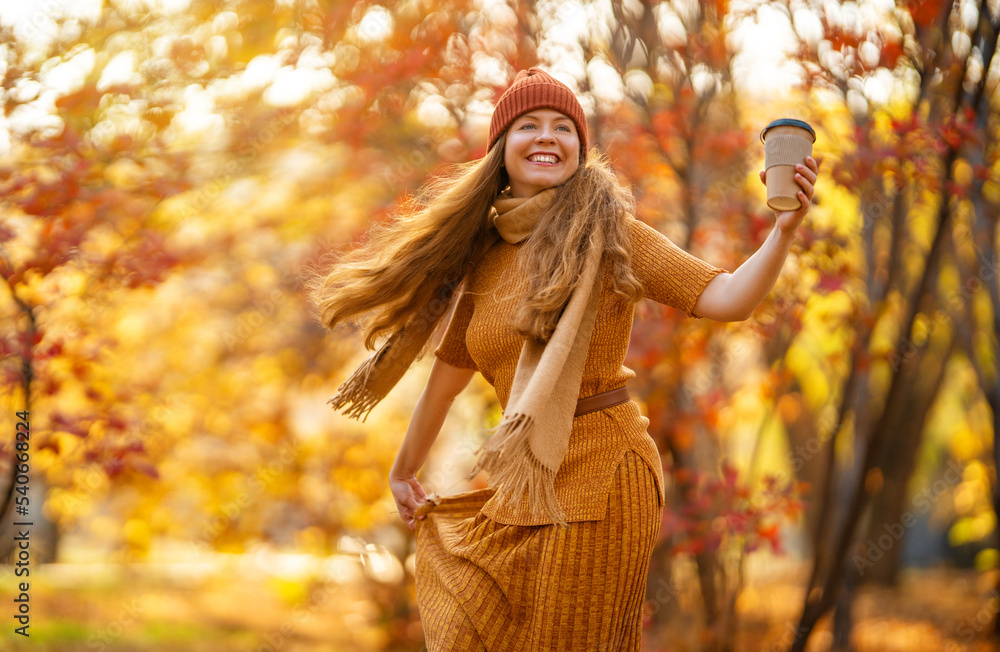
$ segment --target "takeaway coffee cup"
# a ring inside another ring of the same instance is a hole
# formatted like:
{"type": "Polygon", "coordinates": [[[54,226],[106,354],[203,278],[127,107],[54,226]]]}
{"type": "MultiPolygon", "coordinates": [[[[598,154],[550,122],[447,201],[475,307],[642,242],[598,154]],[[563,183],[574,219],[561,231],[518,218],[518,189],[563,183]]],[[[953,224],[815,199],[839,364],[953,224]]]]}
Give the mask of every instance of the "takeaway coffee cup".
{"type": "Polygon", "coordinates": [[[795,180],[795,165],[803,162],[812,152],[812,146],[816,139],[815,132],[809,124],[801,120],[784,118],[775,120],[765,127],[760,136],[761,140],[765,145],[765,181],[767,189],[767,205],[773,209],[781,211],[797,210],[802,206],[797,195],[801,187],[795,180]]]}

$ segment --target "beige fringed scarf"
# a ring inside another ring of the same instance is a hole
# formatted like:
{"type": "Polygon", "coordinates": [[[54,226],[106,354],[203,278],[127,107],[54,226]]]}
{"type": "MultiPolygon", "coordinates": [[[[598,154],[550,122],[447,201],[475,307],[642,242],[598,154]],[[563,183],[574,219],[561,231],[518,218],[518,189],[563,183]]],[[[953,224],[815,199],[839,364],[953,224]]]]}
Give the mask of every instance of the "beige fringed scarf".
{"type": "Polygon", "coordinates": [[[339,386],[337,394],[327,402],[335,410],[342,410],[346,416],[364,421],[373,407],[378,404],[399,381],[415,360],[419,358],[436,326],[449,307],[457,282],[448,282],[437,293],[437,298],[412,317],[404,327],[388,338],[384,344],[354,371],[350,377],[339,386]]]}
{"type": "MultiPolygon", "coordinates": [[[[554,479],[567,451],[587,353],[595,321],[600,291],[599,271],[603,249],[603,234],[595,229],[579,280],[548,343],[524,341],[503,419],[479,452],[480,457],[468,478],[485,469],[490,475],[490,483],[504,500],[516,505],[526,491],[533,514],[544,514],[553,522],[565,525],[565,519],[555,494],[554,479]]],[[[433,311],[423,319],[413,320],[374,354],[338,389],[338,393],[330,402],[336,410],[353,403],[345,413],[356,418],[366,414],[396,383],[423,348],[440,316],[433,317],[433,311]]],[[[494,205],[496,210],[495,225],[500,236],[509,243],[519,243],[529,235],[554,198],[555,189],[548,189],[530,198],[499,198],[494,205]]]]}

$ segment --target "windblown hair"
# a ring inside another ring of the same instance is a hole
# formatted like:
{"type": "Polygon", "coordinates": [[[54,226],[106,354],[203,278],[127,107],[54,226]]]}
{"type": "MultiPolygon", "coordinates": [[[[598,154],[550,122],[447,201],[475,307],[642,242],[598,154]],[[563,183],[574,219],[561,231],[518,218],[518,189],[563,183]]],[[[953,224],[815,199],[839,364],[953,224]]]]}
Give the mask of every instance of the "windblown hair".
{"type": "MultiPolygon", "coordinates": [[[[451,300],[451,294],[492,242],[490,210],[497,196],[510,182],[503,165],[505,137],[500,137],[484,158],[454,168],[450,174],[430,181],[387,225],[373,225],[365,245],[343,256],[309,283],[311,298],[318,306],[322,323],[330,329],[346,321],[357,321],[363,329],[366,348],[373,350],[380,337],[395,333],[412,320],[420,318],[430,303],[451,300]]],[[[615,292],[638,302],[643,288],[630,269],[631,256],[626,219],[634,210],[632,191],[617,180],[605,157],[593,149],[579,168],[558,190],[550,208],[542,217],[525,246],[522,271],[528,275],[529,287],[512,317],[511,326],[523,337],[547,342],[583,268],[589,235],[594,228],[603,229],[605,244],[604,261],[610,265],[615,292]]]]}
{"type": "Polygon", "coordinates": [[[366,244],[337,260],[325,275],[310,282],[311,298],[318,306],[322,323],[330,329],[347,320],[357,321],[363,328],[366,349],[373,350],[380,336],[396,333],[411,319],[420,317],[421,310],[434,301],[448,301],[470,266],[490,243],[488,218],[492,204],[506,180],[503,164],[503,146],[494,147],[484,158],[455,167],[451,173],[429,181],[389,224],[372,226],[366,244]]]}
{"type": "Polygon", "coordinates": [[[591,233],[600,228],[604,236],[604,262],[610,269],[613,291],[636,303],[644,294],[641,283],[631,270],[631,245],[628,235],[627,218],[634,214],[634,198],[630,188],[621,184],[612,170],[606,157],[593,148],[576,172],[558,189],[550,207],[542,217],[524,246],[522,270],[528,279],[528,288],[513,316],[512,326],[520,336],[541,341],[548,341],[582,271],[591,233]]]}

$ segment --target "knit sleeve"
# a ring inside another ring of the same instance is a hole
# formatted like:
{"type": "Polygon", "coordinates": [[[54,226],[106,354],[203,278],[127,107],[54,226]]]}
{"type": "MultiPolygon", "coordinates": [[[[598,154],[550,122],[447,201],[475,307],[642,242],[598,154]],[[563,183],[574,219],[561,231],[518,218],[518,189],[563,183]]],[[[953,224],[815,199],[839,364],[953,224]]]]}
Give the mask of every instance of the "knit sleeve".
{"type": "Polygon", "coordinates": [[[725,271],[708,264],[678,247],[664,235],[641,221],[630,218],[629,228],[632,245],[632,268],[644,287],[644,297],[671,306],[692,316],[695,303],[706,286],[716,275],[725,271]]]}
{"type": "Polygon", "coordinates": [[[463,291],[454,310],[442,340],[433,354],[443,361],[455,367],[470,369],[477,369],[476,365],[469,354],[466,344],[466,334],[473,312],[473,303],[471,295],[467,292],[463,291]]]}

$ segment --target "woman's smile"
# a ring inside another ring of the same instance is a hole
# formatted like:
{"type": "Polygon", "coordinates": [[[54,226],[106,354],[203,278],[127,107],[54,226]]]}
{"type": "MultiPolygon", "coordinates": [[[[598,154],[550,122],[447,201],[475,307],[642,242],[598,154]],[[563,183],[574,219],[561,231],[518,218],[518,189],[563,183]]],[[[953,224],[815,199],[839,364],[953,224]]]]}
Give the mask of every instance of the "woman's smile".
{"type": "Polygon", "coordinates": [[[528,158],[532,163],[547,165],[555,165],[559,163],[559,157],[553,154],[538,153],[529,156],[528,158]]]}

